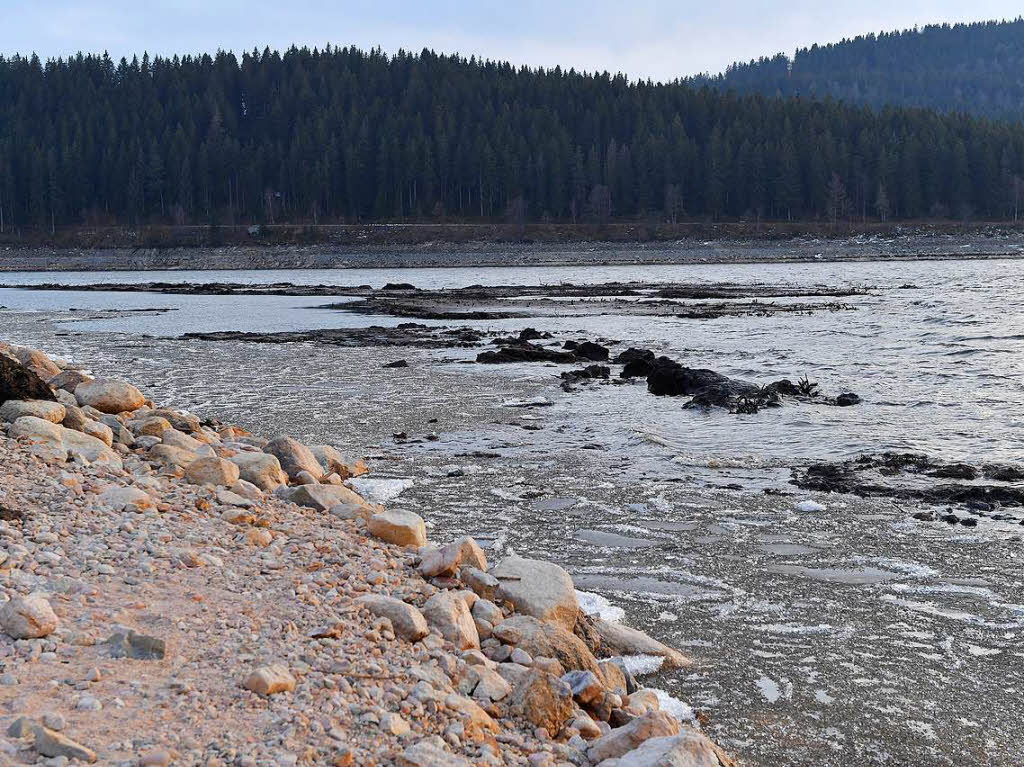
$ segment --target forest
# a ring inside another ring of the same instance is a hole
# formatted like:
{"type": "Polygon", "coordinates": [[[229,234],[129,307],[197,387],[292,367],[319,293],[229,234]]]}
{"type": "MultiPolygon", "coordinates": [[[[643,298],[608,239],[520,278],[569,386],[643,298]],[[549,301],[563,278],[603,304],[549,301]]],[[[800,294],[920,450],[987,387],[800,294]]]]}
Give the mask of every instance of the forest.
{"type": "Polygon", "coordinates": [[[1015,219],[1024,194],[1024,128],[1019,124],[913,108],[884,107],[880,110],[828,100],[742,95],[684,82],[656,83],[571,70],[517,68],[508,64],[449,55],[331,48],[158,58],[113,61],[105,54],[42,62],[35,56],[0,57],[0,231],[92,225],[325,223],[330,222],[489,220],[591,222],[599,225],[613,219],[677,220],[958,218],[1015,219]]]}
{"type": "Polygon", "coordinates": [[[1024,120],[1024,17],[1012,21],[933,25],[902,31],[860,36],[837,43],[798,49],[792,58],[782,54],[732,66],[722,75],[695,78],[691,83],[779,97],[829,98],[880,107],[892,105],[926,107],[945,112],[963,112],[984,117],[1014,121],[1024,120]]]}

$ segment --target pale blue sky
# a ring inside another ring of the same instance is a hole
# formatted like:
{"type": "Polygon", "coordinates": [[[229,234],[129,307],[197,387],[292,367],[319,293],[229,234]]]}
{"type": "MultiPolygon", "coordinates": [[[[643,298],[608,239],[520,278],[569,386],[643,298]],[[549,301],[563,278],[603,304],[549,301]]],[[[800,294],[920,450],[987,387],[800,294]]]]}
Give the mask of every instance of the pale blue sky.
{"type": "Polygon", "coordinates": [[[501,0],[418,2],[409,0],[72,0],[0,0],[0,54],[36,52],[42,57],[108,50],[114,57],[147,51],[160,54],[254,48],[333,44],[417,51],[425,47],[527,64],[625,72],[631,76],[670,79],[703,71],[719,71],[729,63],[862,33],[910,27],[933,22],[1011,18],[1021,13],[1020,3],[1003,0],[862,0],[858,2],[830,2],[819,0],[744,0],[740,2],[692,2],[688,0],[501,0]]]}

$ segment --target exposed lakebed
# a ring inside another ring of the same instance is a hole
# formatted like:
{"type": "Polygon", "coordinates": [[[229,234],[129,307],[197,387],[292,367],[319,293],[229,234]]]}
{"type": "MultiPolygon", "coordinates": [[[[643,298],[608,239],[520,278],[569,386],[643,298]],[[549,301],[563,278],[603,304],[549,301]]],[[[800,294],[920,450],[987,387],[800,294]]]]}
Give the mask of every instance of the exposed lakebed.
{"type": "Polygon", "coordinates": [[[61,354],[76,350],[99,370],[132,369],[161,399],[268,433],[284,431],[366,453],[392,504],[420,510],[440,536],[469,532],[497,547],[541,555],[569,567],[579,588],[606,596],[635,624],[697,656],[699,668],[649,678],[708,716],[710,732],[754,764],[1017,764],[1023,756],[1014,731],[1023,720],[1021,547],[1018,509],[970,509],[958,502],[954,515],[979,519],[976,528],[942,521],[947,508],[910,491],[828,495],[798,489],[789,480],[812,464],[831,464],[844,481],[912,488],[995,482],[1017,487],[1013,474],[990,475],[987,465],[1021,466],[1023,316],[1016,300],[1024,263],[1003,262],[377,271],[234,275],[5,275],[5,282],[147,281],[322,285],[316,296],[0,290],[5,336],[61,354]],[[856,391],[864,402],[844,408],[793,399],[752,414],[682,407],[689,397],[653,397],[643,379],[625,380],[611,358],[609,377],[562,388],[561,372],[585,368],[584,362],[477,365],[476,356],[529,326],[552,336],[529,342],[564,351],[565,342],[598,341],[616,355],[632,346],[759,386],[807,377],[829,395],[856,391]],[[533,286],[519,302],[489,295],[440,309],[466,314],[512,304],[527,315],[500,319],[430,318],[312,308],[356,299],[359,285],[381,288],[390,281],[431,289],[427,310],[439,308],[436,291],[492,282],[497,287],[533,286]],[[680,285],[670,313],[636,312],[621,287],[548,300],[560,283],[680,285]],[[931,463],[894,473],[882,462],[850,465],[860,454],[923,453],[931,463]],[[701,307],[751,302],[811,304],[798,311],[728,311],[697,319],[701,307]],[[299,333],[251,343],[221,332],[299,333]],[[811,497],[824,508],[798,512],[798,502],[811,497]],[[402,358],[409,367],[382,368],[402,358]]]}

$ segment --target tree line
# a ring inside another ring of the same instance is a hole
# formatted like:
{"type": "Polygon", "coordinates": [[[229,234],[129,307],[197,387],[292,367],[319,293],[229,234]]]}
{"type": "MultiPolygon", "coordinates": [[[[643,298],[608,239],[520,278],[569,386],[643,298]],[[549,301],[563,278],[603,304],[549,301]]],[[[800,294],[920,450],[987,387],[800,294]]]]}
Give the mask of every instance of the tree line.
{"type": "Polygon", "coordinates": [[[715,219],[738,217],[839,219],[844,217],[1013,216],[1023,195],[1024,129],[1020,125],[904,108],[869,109],[838,102],[742,95],[684,83],[633,82],[621,75],[524,68],[460,56],[329,47],[208,55],[113,61],[108,55],[85,55],[42,62],[35,56],[0,57],[0,230],[103,224],[228,224],[392,220],[500,219],[605,222],[612,218],[715,219]]]}
{"type": "Polygon", "coordinates": [[[931,25],[908,30],[860,36],[837,43],[798,49],[792,58],[782,54],[731,66],[720,76],[694,78],[693,83],[781,97],[829,98],[880,107],[891,105],[928,107],[947,112],[959,111],[990,118],[1017,121],[1024,117],[1024,17],[1010,21],[931,25]]]}

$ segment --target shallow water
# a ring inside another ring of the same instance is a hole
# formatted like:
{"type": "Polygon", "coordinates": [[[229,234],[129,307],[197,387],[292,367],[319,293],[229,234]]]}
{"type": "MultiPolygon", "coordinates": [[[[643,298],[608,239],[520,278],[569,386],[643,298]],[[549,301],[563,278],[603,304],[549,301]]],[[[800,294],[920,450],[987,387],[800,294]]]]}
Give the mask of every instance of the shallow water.
{"type": "MultiPolygon", "coordinates": [[[[888,449],[917,449],[950,459],[1020,462],[1022,313],[1016,298],[1024,261],[645,268],[450,270],[252,274],[252,282],[347,280],[349,284],[403,282],[424,286],[522,282],[674,279],[869,286],[872,293],[850,299],[855,311],[731,318],[709,321],[602,316],[485,322],[491,330],[518,330],[528,323],[562,337],[611,337],[759,382],[806,374],[831,393],[857,391],[865,404],[847,409],[794,405],[745,417],[683,410],[678,400],[651,397],[642,385],[588,387],[569,395],[557,389],[557,366],[466,366],[477,350],[345,349],[312,344],[266,345],[180,340],[180,332],[214,329],[296,329],[391,324],[392,319],[305,308],[329,299],[0,291],[0,335],[88,361],[97,371],[130,375],[160,401],[240,424],[263,434],[286,432],[368,455],[377,494],[426,516],[434,541],[469,533],[490,544],[492,559],[509,550],[558,562],[570,570],[579,588],[600,594],[634,624],[694,655],[697,668],[644,677],[709,716],[711,733],[753,765],[921,764],[1018,765],[1024,762],[1018,727],[1024,721],[1020,526],[985,519],[975,530],[913,520],[914,505],[823,496],[821,513],[796,512],[797,497],[764,496],[760,487],[786,488],[790,464],[888,449]],[[503,401],[550,397],[551,407],[524,410],[502,407],[503,401]],[[104,311],[129,307],[175,311],[125,316],[104,311]],[[410,361],[408,369],[382,370],[380,364],[402,356],[410,361]],[[396,444],[395,431],[437,440],[396,444]]],[[[174,273],[182,281],[240,281],[239,274],[174,273]]],[[[25,276],[38,282],[65,281],[62,275],[25,276]]]]}

